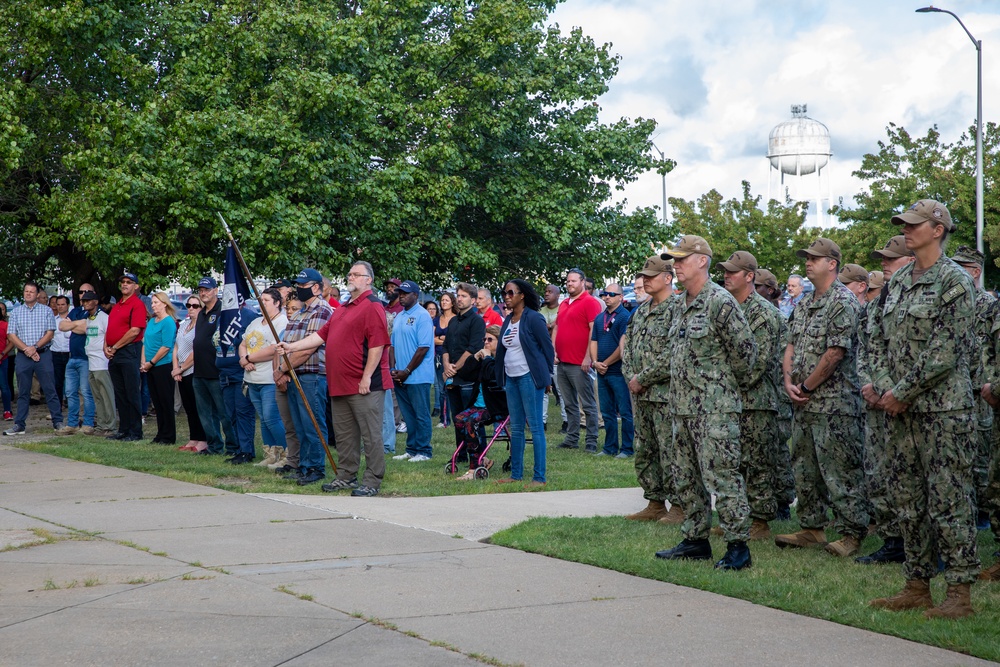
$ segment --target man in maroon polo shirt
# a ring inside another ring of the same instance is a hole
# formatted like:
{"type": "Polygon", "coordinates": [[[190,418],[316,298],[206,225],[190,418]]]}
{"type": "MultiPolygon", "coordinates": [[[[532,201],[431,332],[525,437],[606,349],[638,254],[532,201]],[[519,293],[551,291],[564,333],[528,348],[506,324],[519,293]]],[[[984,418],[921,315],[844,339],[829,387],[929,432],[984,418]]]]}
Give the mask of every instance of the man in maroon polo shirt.
{"type": "Polygon", "coordinates": [[[122,297],[112,306],[107,325],[104,353],[109,360],[108,368],[115,394],[115,401],[119,414],[119,431],[114,435],[108,436],[108,440],[137,441],[143,437],[140,401],[140,363],[142,340],[147,321],[146,305],[139,299],[137,277],[134,273],[126,272],[118,279],[122,297]]]}
{"type": "Polygon", "coordinates": [[[569,270],[565,283],[570,296],[560,304],[553,333],[553,342],[558,363],[557,370],[558,387],[565,403],[568,423],[566,438],[559,448],[578,449],[580,425],[578,417],[581,405],[586,419],[585,447],[587,452],[596,453],[599,427],[599,421],[591,368],[590,343],[594,321],[603,309],[600,303],[585,290],[585,276],[582,270],[575,268],[569,270]]]}
{"type": "Polygon", "coordinates": [[[374,274],[370,263],[362,261],[353,264],[347,276],[351,299],[337,309],[320,330],[295,343],[282,343],[277,347],[286,352],[314,349],[326,342],[326,374],[339,462],[337,479],[321,487],[325,491],[352,490],[351,496],[376,496],[380,487],[385,470],[382,430],[384,391],[393,387],[389,367],[389,338],[385,308],[371,290],[374,274]],[[360,487],[357,479],[363,441],[366,467],[360,487]]]}

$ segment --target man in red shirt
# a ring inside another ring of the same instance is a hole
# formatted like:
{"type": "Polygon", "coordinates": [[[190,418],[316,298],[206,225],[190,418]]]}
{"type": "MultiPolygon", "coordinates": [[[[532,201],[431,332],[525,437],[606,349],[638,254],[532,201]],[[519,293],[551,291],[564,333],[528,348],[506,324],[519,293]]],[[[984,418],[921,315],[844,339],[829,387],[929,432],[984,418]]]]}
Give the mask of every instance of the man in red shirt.
{"type": "Polygon", "coordinates": [[[553,338],[557,361],[557,382],[565,403],[568,421],[566,438],[559,448],[578,449],[580,425],[578,417],[581,405],[586,419],[586,431],[585,446],[587,452],[596,453],[599,427],[597,406],[594,393],[594,380],[591,374],[592,359],[590,353],[590,343],[594,321],[603,308],[585,289],[585,275],[581,269],[576,268],[569,270],[565,282],[569,297],[560,304],[553,333],[553,338]]]}
{"type": "Polygon", "coordinates": [[[477,311],[483,319],[486,326],[502,326],[503,318],[494,308],[495,304],[491,292],[487,289],[483,288],[479,288],[476,300],[477,311]]]}
{"type": "Polygon", "coordinates": [[[140,398],[141,383],[139,370],[143,335],[147,321],[146,305],[139,299],[137,277],[134,273],[126,272],[118,279],[122,297],[112,306],[107,325],[104,353],[109,360],[108,369],[114,390],[115,400],[119,415],[119,431],[114,435],[108,436],[108,440],[139,441],[143,438],[140,398]]]}
{"type": "Polygon", "coordinates": [[[336,480],[321,487],[325,491],[352,490],[352,496],[377,496],[385,471],[382,429],[384,392],[393,386],[389,366],[389,337],[385,310],[381,302],[371,291],[374,274],[370,263],[362,261],[353,264],[347,276],[351,299],[335,311],[325,325],[318,331],[297,342],[279,344],[278,348],[285,352],[315,349],[326,342],[326,376],[331,403],[339,466],[336,480]],[[357,476],[360,465],[362,442],[366,461],[364,476],[359,487],[357,476]]]}

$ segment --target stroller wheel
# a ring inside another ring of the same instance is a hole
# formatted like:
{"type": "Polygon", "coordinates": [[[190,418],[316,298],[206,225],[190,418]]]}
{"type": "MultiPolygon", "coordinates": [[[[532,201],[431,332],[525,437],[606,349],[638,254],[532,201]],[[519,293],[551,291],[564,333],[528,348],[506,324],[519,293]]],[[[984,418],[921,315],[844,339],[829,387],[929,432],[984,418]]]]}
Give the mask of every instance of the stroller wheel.
{"type": "Polygon", "coordinates": [[[456,472],[456,468],[453,462],[449,461],[445,466],[445,473],[448,474],[453,474],[456,472]]]}
{"type": "Polygon", "coordinates": [[[484,467],[478,467],[475,471],[475,479],[483,480],[488,479],[490,474],[488,469],[484,467]]]}
{"type": "Polygon", "coordinates": [[[502,470],[505,472],[510,472],[512,468],[510,459],[508,459],[502,466],[502,470]]]}

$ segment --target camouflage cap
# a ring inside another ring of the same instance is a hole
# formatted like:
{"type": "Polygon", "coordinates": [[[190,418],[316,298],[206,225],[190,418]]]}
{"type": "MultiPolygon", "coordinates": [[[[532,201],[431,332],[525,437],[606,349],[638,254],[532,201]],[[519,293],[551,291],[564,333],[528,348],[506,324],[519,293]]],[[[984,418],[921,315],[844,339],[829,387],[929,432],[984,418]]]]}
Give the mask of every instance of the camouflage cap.
{"type": "Polygon", "coordinates": [[[902,235],[896,235],[889,239],[882,250],[873,251],[870,255],[870,259],[894,259],[902,257],[908,257],[913,255],[912,251],[906,248],[905,243],[905,237],[902,235]]]}
{"type": "Polygon", "coordinates": [[[753,272],[758,270],[758,265],[756,259],[751,253],[744,251],[737,251],[731,255],[728,261],[719,264],[724,270],[733,272],[740,271],[746,271],[753,272]]]}
{"type": "Polygon", "coordinates": [[[693,254],[702,254],[712,258],[712,251],[706,240],[702,237],[694,235],[683,235],[675,247],[666,253],[675,258],[683,258],[693,254]]]}
{"type": "Polygon", "coordinates": [[[754,283],[756,285],[765,285],[775,290],[778,290],[778,281],[773,273],[766,269],[756,269],[754,283]]]}
{"type": "Polygon", "coordinates": [[[869,291],[874,290],[881,290],[885,284],[883,271],[873,271],[869,273],[868,286],[869,291]]]}
{"type": "Polygon", "coordinates": [[[892,217],[891,222],[896,225],[907,224],[917,225],[926,221],[935,224],[942,224],[948,232],[953,232],[957,227],[953,222],[947,208],[940,202],[930,199],[921,199],[911,206],[907,211],[892,217]]]}
{"type": "Polygon", "coordinates": [[[845,285],[852,282],[862,282],[867,283],[869,278],[869,272],[863,267],[857,264],[846,264],[841,270],[838,276],[839,280],[845,285]]]}
{"type": "Polygon", "coordinates": [[[673,260],[665,253],[651,256],[645,261],[643,268],[636,274],[652,277],[664,272],[673,273],[673,260]]]}
{"type": "Polygon", "coordinates": [[[842,257],[839,246],[833,241],[826,238],[820,237],[814,241],[805,249],[798,250],[795,254],[799,257],[805,258],[810,256],[815,257],[826,257],[835,259],[840,261],[842,257]]]}
{"type": "Polygon", "coordinates": [[[951,259],[958,264],[984,266],[984,254],[976,249],[968,246],[962,245],[957,250],[955,254],[951,259]]]}

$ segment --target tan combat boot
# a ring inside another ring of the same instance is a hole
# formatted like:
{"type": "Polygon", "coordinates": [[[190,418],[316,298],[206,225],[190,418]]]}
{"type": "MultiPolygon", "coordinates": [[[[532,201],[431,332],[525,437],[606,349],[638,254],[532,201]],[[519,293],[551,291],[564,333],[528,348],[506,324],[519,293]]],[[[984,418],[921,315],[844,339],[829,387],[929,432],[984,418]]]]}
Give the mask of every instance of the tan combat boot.
{"type": "Polygon", "coordinates": [[[664,515],[658,519],[658,523],[666,525],[679,525],[683,523],[685,518],[684,513],[679,506],[673,505],[664,515]]]}
{"type": "Polygon", "coordinates": [[[949,619],[957,619],[966,617],[974,614],[970,598],[970,583],[948,586],[945,600],[938,606],[924,612],[924,616],[928,619],[940,618],[949,619]]]}
{"type": "Polygon", "coordinates": [[[287,463],[287,448],[285,447],[275,446],[273,449],[277,450],[275,456],[277,457],[275,462],[266,466],[269,470],[276,471],[282,469],[287,463]]]}
{"type": "Polygon", "coordinates": [[[789,534],[777,535],[774,540],[777,547],[784,548],[791,547],[798,548],[821,547],[826,545],[825,534],[823,530],[815,529],[803,529],[795,533],[789,534]]]}
{"type": "Polygon", "coordinates": [[[751,540],[767,540],[771,539],[772,535],[770,531],[769,524],[765,521],[758,519],[753,519],[750,529],[749,538],[751,540]]]}
{"type": "Polygon", "coordinates": [[[825,550],[830,554],[841,557],[849,557],[854,555],[859,551],[860,543],[858,539],[850,535],[845,535],[844,537],[836,541],[829,543],[825,546],[825,550]]]}
{"type": "Polygon", "coordinates": [[[262,448],[264,451],[264,457],[259,461],[253,464],[255,466],[266,466],[274,462],[274,447],[263,445],[262,448]]]}
{"type": "Polygon", "coordinates": [[[645,508],[639,512],[624,517],[628,520],[639,521],[656,521],[667,514],[667,510],[663,501],[658,501],[650,500],[645,508]]]}
{"type": "Polygon", "coordinates": [[[981,572],[978,578],[983,581],[1000,581],[1000,562],[998,562],[989,568],[981,572]]]}
{"type": "Polygon", "coordinates": [[[903,590],[893,596],[871,600],[868,605],[877,608],[892,611],[899,611],[915,609],[930,609],[933,604],[928,580],[916,579],[918,580],[907,580],[903,590]]]}

